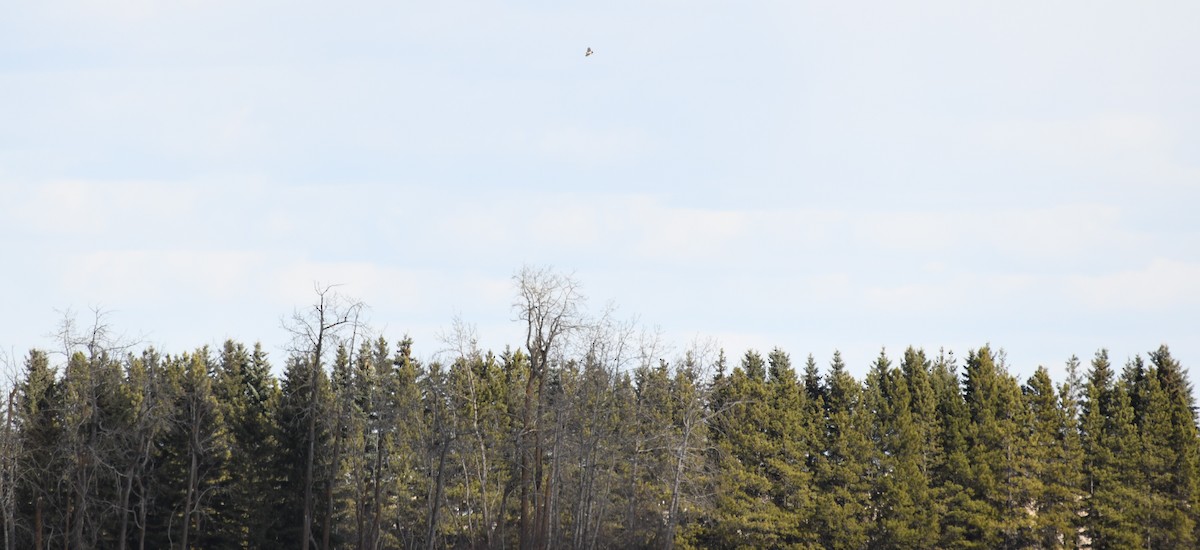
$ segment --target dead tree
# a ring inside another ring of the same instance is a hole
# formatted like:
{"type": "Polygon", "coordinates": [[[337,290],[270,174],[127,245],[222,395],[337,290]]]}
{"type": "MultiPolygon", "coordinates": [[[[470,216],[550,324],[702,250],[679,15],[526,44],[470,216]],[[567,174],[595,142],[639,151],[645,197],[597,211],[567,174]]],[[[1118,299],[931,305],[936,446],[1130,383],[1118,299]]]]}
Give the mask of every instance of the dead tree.
{"type": "Polygon", "coordinates": [[[578,283],[570,276],[557,273],[547,268],[534,268],[527,266],[513,277],[518,289],[518,301],[513,304],[520,320],[526,322],[526,348],[530,356],[530,373],[525,386],[522,429],[519,435],[520,468],[520,523],[519,540],[521,550],[544,547],[548,543],[550,482],[543,479],[543,455],[541,444],[543,438],[540,432],[540,397],[551,352],[560,341],[582,325],[580,307],[583,300],[578,283]]]}
{"type": "MultiPolygon", "coordinates": [[[[360,313],[365,306],[360,302],[348,299],[334,291],[335,285],[314,284],[316,302],[309,309],[295,311],[289,324],[285,323],[284,328],[293,335],[294,352],[308,360],[311,371],[310,383],[315,384],[323,363],[323,358],[329,348],[333,347],[342,331],[355,326],[360,313]]],[[[307,413],[307,446],[304,485],[303,529],[301,534],[303,550],[308,550],[312,541],[312,527],[314,511],[312,486],[313,479],[318,401],[318,392],[312,390],[307,413]]]]}

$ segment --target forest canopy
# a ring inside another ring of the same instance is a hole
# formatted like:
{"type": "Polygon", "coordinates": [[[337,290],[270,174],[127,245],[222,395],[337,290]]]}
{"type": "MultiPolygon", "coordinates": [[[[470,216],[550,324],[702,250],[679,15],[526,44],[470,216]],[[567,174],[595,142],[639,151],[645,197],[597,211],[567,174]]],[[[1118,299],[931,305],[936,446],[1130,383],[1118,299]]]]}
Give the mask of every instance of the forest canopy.
{"type": "Polygon", "coordinates": [[[985,344],[964,354],[909,348],[896,355],[882,350],[861,381],[850,374],[840,355],[796,361],[781,348],[730,358],[714,346],[695,344],[671,355],[658,337],[607,316],[587,318],[576,280],[550,270],[526,269],[516,275],[516,312],[527,338],[502,350],[480,350],[470,327],[458,322],[434,359],[418,360],[411,339],[388,340],[360,321],[361,304],[326,286],[286,323],[296,340],[276,366],[260,345],[229,340],[215,349],[163,350],[121,343],[99,315],[87,329],[64,325],[60,350],[33,349],[17,362],[0,429],[0,499],[4,548],[23,548],[812,548],[1066,548],[1195,547],[1200,536],[1200,442],[1188,373],[1165,345],[1115,366],[1102,348],[1087,363],[1070,356],[1064,380],[1054,381],[1042,366],[1024,381],[1011,374],[1002,351],[985,344]]]}

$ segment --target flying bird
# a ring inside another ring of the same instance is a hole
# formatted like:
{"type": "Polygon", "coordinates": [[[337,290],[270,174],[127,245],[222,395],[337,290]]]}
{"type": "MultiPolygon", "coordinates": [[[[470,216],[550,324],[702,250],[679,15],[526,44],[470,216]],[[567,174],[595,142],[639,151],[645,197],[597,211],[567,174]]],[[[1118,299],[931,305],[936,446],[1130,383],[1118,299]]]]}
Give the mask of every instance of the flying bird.
{"type": "Polygon", "coordinates": [[[590,47],[586,48],[585,57],[590,56],[594,53],[590,47]]]}

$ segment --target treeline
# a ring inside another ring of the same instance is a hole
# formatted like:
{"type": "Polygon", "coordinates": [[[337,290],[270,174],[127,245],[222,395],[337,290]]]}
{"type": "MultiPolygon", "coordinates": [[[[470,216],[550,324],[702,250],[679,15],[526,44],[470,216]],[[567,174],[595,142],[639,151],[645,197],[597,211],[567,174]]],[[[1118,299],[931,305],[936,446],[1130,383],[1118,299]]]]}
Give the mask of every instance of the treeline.
{"type": "Polygon", "coordinates": [[[782,350],[747,353],[735,361],[697,347],[665,359],[651,339],[637,338],[629,326],[603,320],[583,323],[571,281],[540,271],[520,279],[520,316],[528,325],[526,346],[494,354],[477,349],[468,331],[458,327],[440,360],[418,361],[411,341],[369,337],[355,321],[357,308],[325,293],[292,323],[299,341],[278,378],[261,347],[231,342],[178,355],[113,346],[99,329],[65,344],[63,355],[29,351],[7,401],[0,443],[0,504],[5,548],[355,548],[1077,548],[1196,548],[1200,514],[1197,485],[1200,450],[1191,390],[1184,370],[1165,346],[1115,368],[1102,350],[1085,367],[1072,357],[1066,380],[1055,386],[1044,367],[1023,382],[1009,373],[1001,354],[984,345],[961,358],[909,349],[894,359],[881,352],[862,381],[853,378],[838,353],[823,370],[810,355],[799,369],[782,350]]]}

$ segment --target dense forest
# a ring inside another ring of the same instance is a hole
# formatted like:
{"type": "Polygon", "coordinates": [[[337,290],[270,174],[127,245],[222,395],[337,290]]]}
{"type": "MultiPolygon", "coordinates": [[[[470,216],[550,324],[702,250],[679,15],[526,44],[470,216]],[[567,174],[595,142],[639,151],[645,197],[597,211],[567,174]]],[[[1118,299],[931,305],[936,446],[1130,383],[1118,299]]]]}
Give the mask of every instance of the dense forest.
{"type": "Polygon", "coordinates": [[[0,432],[0,521],[5,549],[332,548],[1163,548],[1196,547],[1200,529],[1200,448],[1190,383],[1166,345],[1115,367],[1103,349],[1086,366],[1072,356],[1059,384],[1041,367],[1026,381],[1011,375],[1002,351],[984,345],[961,356],[910,348],[895,357],[882,352],[859,381],[836,352],[823,367],[810,355],[800,364],[780,349],[733,358],[700,344],[669,355],[658,339],[610,316],[586,319],[576,282],[552,271],[527,269],[518,274],[516,313],[526,330],[524,343],[498,352],[480,351],[469,327],[457,322],[432,359],[418,361],[412,340],[388,341],[359,322],[361,306],[324,287],[286,323],[296,338],[290,354],[273,366],[261,346],[235,342],[178,353],[120,343],[101,316],[84,329],[64,322],[61,350],[31,350],[16,363],[0,432]]]}

